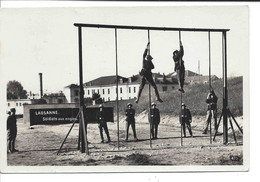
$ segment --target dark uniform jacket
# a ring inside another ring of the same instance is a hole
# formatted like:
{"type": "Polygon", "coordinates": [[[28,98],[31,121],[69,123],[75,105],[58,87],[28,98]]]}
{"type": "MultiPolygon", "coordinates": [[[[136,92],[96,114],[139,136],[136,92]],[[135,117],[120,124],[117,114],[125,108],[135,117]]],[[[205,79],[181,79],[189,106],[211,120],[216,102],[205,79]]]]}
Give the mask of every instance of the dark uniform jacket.
{"type": "Polygon", "coordinates": [[[131,109],[127,108],[125,111],[125,115],[127,116],[126,119],[127,122],[134,122],[135,120],[135,111],[132,107],[131,109]]]}
{"type": "Polygon", "coordinates": [[[105,114],[104,110],[102,111],[99,110],[97,113],[97,117],[98,123],[105,123],[106,122],[105,119],[105,115],[103,114],[105,114]]]}
{"type": "Polygon", "coordinates": [[[151,122],[157,124],[161,123],[160,122],[160,114],[159,109],[155,108],[154,109],[152,108],[150,113],[151,117],[151,122]]]}
{"type": "Polygon", "coordinates": [[[186,109],[182,109],[180,115],[180,122],[183,121],[183,122],[187,122],[191,123],[192,121],[192,117],[189,109],[185,108],[186,109]]]}
{"type": "Polygon", "coordinates": [[[207,97],[206,102],[208,105],[208,110],[213,110],[217,109],[217,105],[218,97],[214,94],[216,93],[209,93],[207,97]]]}
{"type": "Polygon", "coordinates": [[[17,123],[16,116],[14,115],[10,115],[9,117],[8,115],[7,122],[7,130],[17,130],[17,123]]]}
{"type": "Polygon", "coordinates": [[[177,71],[175,70],[185,69],[184,66],[184,60],[183,62],[182,58],[184,54],[184,51],[183,46],[180,46],[180,49],[178,53],[173,56],[173,59],[175,63],[175,67],[174,70],[177,71]]]}
{"type": "Polygon", "coordinates": [[[152,61],[148,60],[150,61],[146,60],[147,53],[148,51],[148,49],[145,49],[145,51],[143,55],[143,65],[141,73],[141,75],[150,74],[151,74],[151,70],[154,69],[154,65],[153,65],[152,61]]]}

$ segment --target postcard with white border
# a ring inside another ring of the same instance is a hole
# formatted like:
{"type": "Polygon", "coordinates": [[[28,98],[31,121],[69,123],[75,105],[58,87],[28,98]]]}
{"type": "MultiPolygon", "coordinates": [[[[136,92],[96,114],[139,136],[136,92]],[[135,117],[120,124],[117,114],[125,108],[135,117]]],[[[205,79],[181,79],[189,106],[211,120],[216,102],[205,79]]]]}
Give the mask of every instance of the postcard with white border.
{"type": "Polygon", "coordinates": [[[1,172],[6,173],[63,172],[167,172],[190,171],[247,171],[249,167],[249,12],[248,6],[154,6],[115,6],[72,8],[0,8],[0,60],[1,96],[1,172]]]}

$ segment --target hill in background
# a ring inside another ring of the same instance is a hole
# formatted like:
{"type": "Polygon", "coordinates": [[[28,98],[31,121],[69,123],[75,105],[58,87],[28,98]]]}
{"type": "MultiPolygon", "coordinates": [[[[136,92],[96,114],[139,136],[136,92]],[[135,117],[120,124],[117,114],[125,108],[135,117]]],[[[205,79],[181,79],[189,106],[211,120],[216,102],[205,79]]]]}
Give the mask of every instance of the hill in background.
{"type": "MultiPolygon", "coordinates": [[[[184,85],[185,94],[183,94],[183,101],[191,111],[192,115],[206,115],[207,105],[205,101],[209,90],[209,85],[200,83],[202,84],[184,85]]],[[[240,77],[228,78],[228,106],[233,114],[236,116],[243,116],[243,78],[241,75],[240,77]]],[[[180,97],[180,93],[177,89],[166,93],[160,92],[161,97],[164,102],[162,103],[157,103],[155,100],[155,96],[153,88],[151,87],[152,98],[152,102],[156,102],[161,114],[177,116],[179,114],[181,101],[180,97]]],[[[148,106],[148,92],[144,92],[148,89],[144,89],[140,100],[138,104],[136,104],[134,99],[128,100],[119,100],[119,111],[120,115],[124,113],[127,103],[132,103],[137,115],[141,113],[146,110],[147,110],[148,106]]],[[[218,98],[218,112],[221,112],[223,100],[222,101],[223,83],[222,79],[212,82],[212,86],[218,98]]],[[[116,102],[115,101],[111,102],[107,102],[104,106],[111,106],[115,108],[116,102]]]]}

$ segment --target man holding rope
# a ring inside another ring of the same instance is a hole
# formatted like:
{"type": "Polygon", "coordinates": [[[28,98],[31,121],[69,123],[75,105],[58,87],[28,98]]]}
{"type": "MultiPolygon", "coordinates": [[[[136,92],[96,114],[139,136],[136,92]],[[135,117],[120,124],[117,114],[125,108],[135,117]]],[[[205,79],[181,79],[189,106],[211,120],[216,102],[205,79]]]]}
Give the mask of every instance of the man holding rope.
{"type": "Polygon", "coordinates": [[[137,104],[139,100],[143,89],[146,83],[146,81],[148,81],[150,85],[154,88],[156,96],[156,100],[160,102],[163,102],[160,98],[158,90],[156,85],[153,79],[151,70],[154,69],[154,66],[152,62],[153,57],[149,54],[150,50],[149,49],[150,42],[149,41],[143,55],[143,66],[141,71],[140,74],[142,77],[141,82],[139,88],[139,90],[136,101],[137,104]]]}
{"type": "Polygon", "coordinates": [[[180,50],[175,50],[173,53],[173,59],[175,63],[175,66],[174,71],[177,72],[177,76],[180,89],[179,87],[179,90],[180,92],[184,93],[183,87],[185,78],[185,69],[184,62],[182,58],[183,58],[184,52],[183,46],[181,40],[180,42],[180,50]]]}
{"type": "Polygon", "coordinates": [[[214,127],[216,134],[217,132],[217,104],[218,98],[215,93],[213,89],[211,88],[210,92],[207,97],[206,102],[208,105],[207,115],[204,129],[202,134],[207,134],[208,128],[208,126],[211,121],[212,117],[214,117],[214,127]]]}

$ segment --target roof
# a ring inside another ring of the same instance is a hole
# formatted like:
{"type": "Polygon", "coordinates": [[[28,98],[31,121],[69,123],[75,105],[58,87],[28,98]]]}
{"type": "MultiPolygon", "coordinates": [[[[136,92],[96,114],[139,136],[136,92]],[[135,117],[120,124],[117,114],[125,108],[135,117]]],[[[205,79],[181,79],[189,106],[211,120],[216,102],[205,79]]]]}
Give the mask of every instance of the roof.
{"type": "MultiPolygon", "coordinates": [[[[112,76],[103,76],[85,83],[84,82],[84,86],[98,86],[111,85],[115,85],[117,81],[116,76],[114,75],[112,76]]],[[[163,74],[163,75],[159,73],[153,73],[153,76],[155,80],[155,83],[160,84],[178,84],[177,79],[167,76],[163,74]]],[[[120,76],[118,76],[119,82],[120,85],[125,84],[135,84],[133,83],[139,84],[141,80],[142,77],[138,74],[132,76],[127,78],[120,76]],[[121,78],[121,82],[120,80],[121,78]]]]}
{"type": "MultiPolygon", "coordinates": [[[[202,75],[189,70],[185,70],[185,77],[198,76],[202,76],[202,75]]],[[[177,75],[177,73],[175,72],[173,72],[166,75],[168,77],[176,77],[177,75]]]]}
{"type": "Polygon", "coordinates": [[[80,87],[76,84],[71,84],[65,87],[66,88],[78,88],[80,87]]]}
{"type": "MultiPolygon", "coordinates": [[[[84,82],[84,86],[96,86],[107,85],[116,84],[117,80],[117,76],[115,75],[111,75],[113,76],[106,76],[100,77],[98,78],[85,83],[84,82]]],[[[124,77],[120,76],[118,76],[118,80],[122,79],[123,83],[128,81],[128,79],[124,77]]]]}

